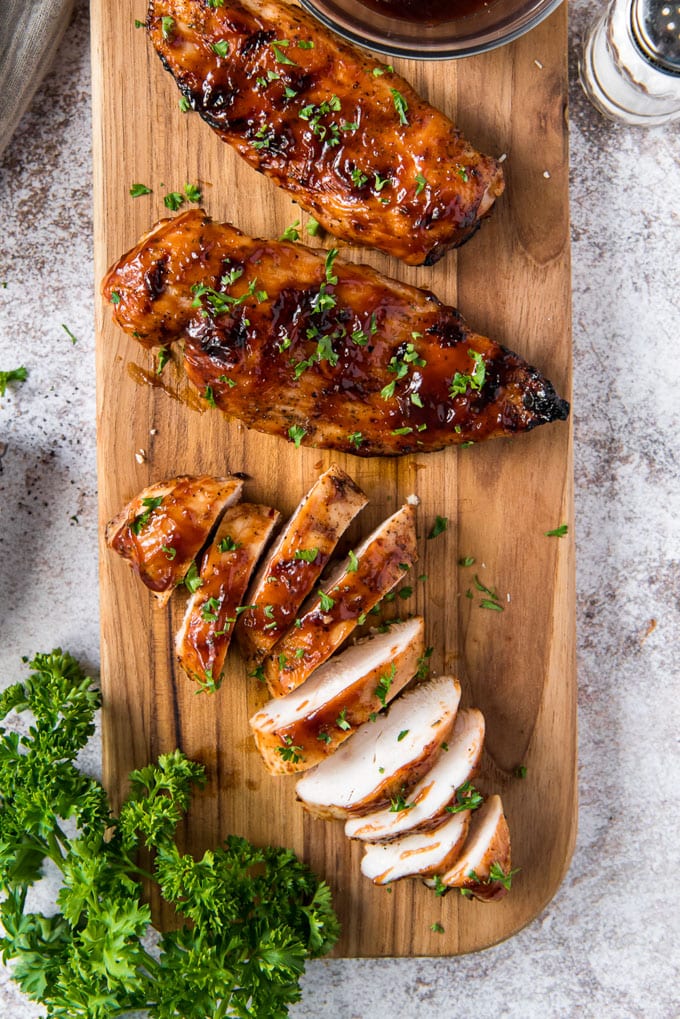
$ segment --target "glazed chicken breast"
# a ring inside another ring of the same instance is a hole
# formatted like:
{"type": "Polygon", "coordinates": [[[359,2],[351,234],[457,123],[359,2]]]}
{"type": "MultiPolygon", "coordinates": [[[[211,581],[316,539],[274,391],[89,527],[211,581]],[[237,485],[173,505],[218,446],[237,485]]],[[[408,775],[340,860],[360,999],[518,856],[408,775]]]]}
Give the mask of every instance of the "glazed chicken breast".
{"type": "Polygon", "coordinates": [[[378,248],[411,264],[433,264],[450,248],[462,243],[473,234],[504,188],[500,162],[476,152],[447,117],[422,100],[408,83],[390,67],[342,41],[299,7],[272,0],[244,0],[222,4],[195,0],[151,0],[147,20],[148,33],[164,65],[174,77],[186,102],[250,164],[286,191],[326,229],[349,243],[378,248]]]}
{"type": "Polygon", "coordinates": [[[362,625],[371,609],[403,579],[405,571],[417,560],[415,525],[415,510],[408,503],[374,530],[324,582],[317,594],[289,630],[274,647],[261,666],[272,696],[279,697],[297,688],[340,647],[358,625],[362,625]]]}
{"type": "Polygon", "coordinates": [[[106,526],[105,539],[108,546],[125,560],[154,595],[159,606],[165,605],[177,585],[183,582],[195,558],[208,539],[212,529],[227,507],[239,501],[244,481],[234,478],[180,476],[148,486],[126,505],[106,526]]]}
{"type": "Polygon", "coordinates": [[[493,795],[472,816],[468,837],[457,860],[449,870],[440,871],[439,881],[445,886],[460,888],[479,899],[489,901],[503,897],[509,888],[511,881],[511,853],[510,834],[499,795],[493,795]]]}
{"type": "Polygon", "coordinates": [[[366,813],[391,803],[395,810],[407,809],[409,789],[429,770],[439,755],[452,730],[460,698],[460,685],[452,677],[441,677],[420,684],[394,701],[387,714],[365,724],[328,759],[303,775],[296,785],[297,796],[309,812],[321,818],[345,818],[366,813]]]}
{"type": "Polygon", "coordinates": [[[217,224],[198,209],[159,224],[111,268],[102,286],[118,325],[146,347],[184,340],[184,365],[192,382],[209,402],[253,428],[282,436],[295,443],[365,456],[422,453],[524,432],[546,422],[567,419],[569,406],[538,371],[509,350],[471,330],[456,310],[441,303],[432,293],[386,278],[369,267],[339,262],[334,251],[320,254],[299,244],[251,239],[228,224],[217,224]]]}
{"type": "Polygon", "coordinates": [[[336,465],[332,465],[315,483],[284,528],[265,560],[248,593],[249,608],[240,615],[237,627],[237,636],[243,654],[257,662],[265,656],[293,623],[296,614],[305,598],[309,595],[335,549],[340,538],[354,518],[367,503],[367,498],[350,477],[336,465]]]}
{"type": "Polygon", "coordinates": [[[416,674],[424,652],[424,620],[418,616],[413,619],[392,624],[386,633],[378,633],[359,640],[345,651],[332,657],[301,686],[284,697],[270,701],[249,720],[256,744],[270,773],[275,774],[291,773],[309,769],[327,758],[364,723],[384,709],[416,674]]]}
{"type": "Polygon", "coordinates": [[[225,512],[212,543],[203,556],[175,643],[177,658],[187,675],[205,689],[215,691],[221,684],[226,657],[237,619],[244,609],[243,599],[254,569],[280,518],[279,512],[267,506],[239,503],[225,512]]]}
{"type": "Polygon", "coordinates": [[[458,858],[467,836],[470,820],[469,811],[451,816],[435,830],[410,834],[391,842],[367,846],[361,864],[362,874],[377,884],[383,885],[403,878],[436,874],[451,867],[458,858]]]}

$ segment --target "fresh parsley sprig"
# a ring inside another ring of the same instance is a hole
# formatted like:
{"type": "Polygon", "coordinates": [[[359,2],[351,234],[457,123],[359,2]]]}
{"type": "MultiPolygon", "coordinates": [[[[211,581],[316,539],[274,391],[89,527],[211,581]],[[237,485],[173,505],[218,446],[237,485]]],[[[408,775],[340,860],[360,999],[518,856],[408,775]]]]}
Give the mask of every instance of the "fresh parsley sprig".
{"type": "Polygon", "coordinates": [[[3,961],[13,963],[13,977],[25,993],[59,1019],[107,1019],[141,1009],[153,1019],[202,1019],[206,1016],[246,1016],[273,1019],[287,1015],[287,1005],[300,999],[299,979],[307,959],[324,954],[335,944],[339,930],[327,886],[288,850],[254,847],[245,839],[233,836],[198,860],[179,851],[174,835],[188,808],[192,786],[204,782],[204,768],[177,751],[130,775],[130,793],[117,817],[112,816],[103,787],[78,769],[75,758],[92,734],[100,696],[72,656],[57,650],[33,658],[30,678],[9,688],[0,697],[0,722],[12,711],[33,713],[33,724],[14,731],[0,725],[0,917],[4,932],[0,944],[3,961]],[[149,950],[150,908],[141,901],[141,879],[155,881],[163,898],[174,907],[185,926],[159,936],[158,950],[149,950]],[[55,912],[46,915],[26,910],[29,889],[39,880],[48,859],[61,871],[63,879],[55,912]],[[134,860],[141,847],[152,852],[151,872],[142,869],[134,860]]]}

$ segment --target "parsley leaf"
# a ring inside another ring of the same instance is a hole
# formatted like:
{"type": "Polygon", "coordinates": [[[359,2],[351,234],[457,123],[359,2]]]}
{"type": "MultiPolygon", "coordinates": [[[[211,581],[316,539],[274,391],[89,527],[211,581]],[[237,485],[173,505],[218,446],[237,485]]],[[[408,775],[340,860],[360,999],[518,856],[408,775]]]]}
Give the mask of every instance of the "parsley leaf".
{"type": "Polygon", "coordinates": [[[9,383],[16,382],[22,383],[28,378],[28,371],[23,365],[21,367],[7,371],[0,371],[0,397],[5,395],[7,386],[9,383]]]}

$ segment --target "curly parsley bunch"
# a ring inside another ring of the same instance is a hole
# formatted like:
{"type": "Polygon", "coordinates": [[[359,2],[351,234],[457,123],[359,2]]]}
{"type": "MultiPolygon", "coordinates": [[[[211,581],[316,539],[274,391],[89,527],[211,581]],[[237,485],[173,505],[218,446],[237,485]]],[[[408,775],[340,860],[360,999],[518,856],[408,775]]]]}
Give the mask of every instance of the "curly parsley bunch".
{"type": "Polygon", "coordinates": [[[31,711],[34,720],[26,735],[0,727],[0,920],[5,931],[0,943],[3,960],[14,962],[13,977],[25,993],[56,1017],[105,1019],[144,1009],[150,1017],[277,1019],[288,1014],[287,1005],[300,999],[299,981],[307,959],[327,953],[337,940],[340,928],[332,908],[329,888],[288,850],[253,847],[247,840],[233,837],[198,860],[177,850],[175,831],[189,804],[191,786],[204,780],[203,768],[177,751],[130,775],[131,791],[117,818],[112,816],[103,786],[77,769],[75,758],[94,731],[94,716],[100,697],[71,655],[56,651],[34,657],[28,681],[11,686],[0,698],[0,721],[12,711],[31,711]],[[181,929],[160,935],[158,951],[147,948],[151,922],[149,906],[141,900],[141,880],[156,881],[161,895],[187,922],[181,929]],[[28,890],[41,876],[47,859],[62,871],[63,881],[53,916],[26,911],[28,890]],[[135,857],[140,847],[153,851],[153,873],[141,869],[135,857]]]}

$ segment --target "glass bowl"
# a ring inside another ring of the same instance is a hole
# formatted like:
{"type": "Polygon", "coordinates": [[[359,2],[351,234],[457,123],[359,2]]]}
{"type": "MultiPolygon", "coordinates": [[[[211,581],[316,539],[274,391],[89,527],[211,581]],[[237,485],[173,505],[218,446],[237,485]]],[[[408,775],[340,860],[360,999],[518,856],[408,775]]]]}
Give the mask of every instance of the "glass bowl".
{"type": "Polygon", "coordinates": [[[531,29],[558,7],[563,0],[363,0],[300,0],[301,4],[327,26],[349,41],[386,55],[418,59],[446,59],[470,56],[508,43],[531,29]],[[458,9],[458,15],[441,14],[429,20],[421,13],[424,8],[429,12],[445,12],[453,7],[458,9]],[[404,11],[404,16],[395,16],[394,11],[404,11]],[[408,18],[409,11],[417,12],[408,18]]]}

